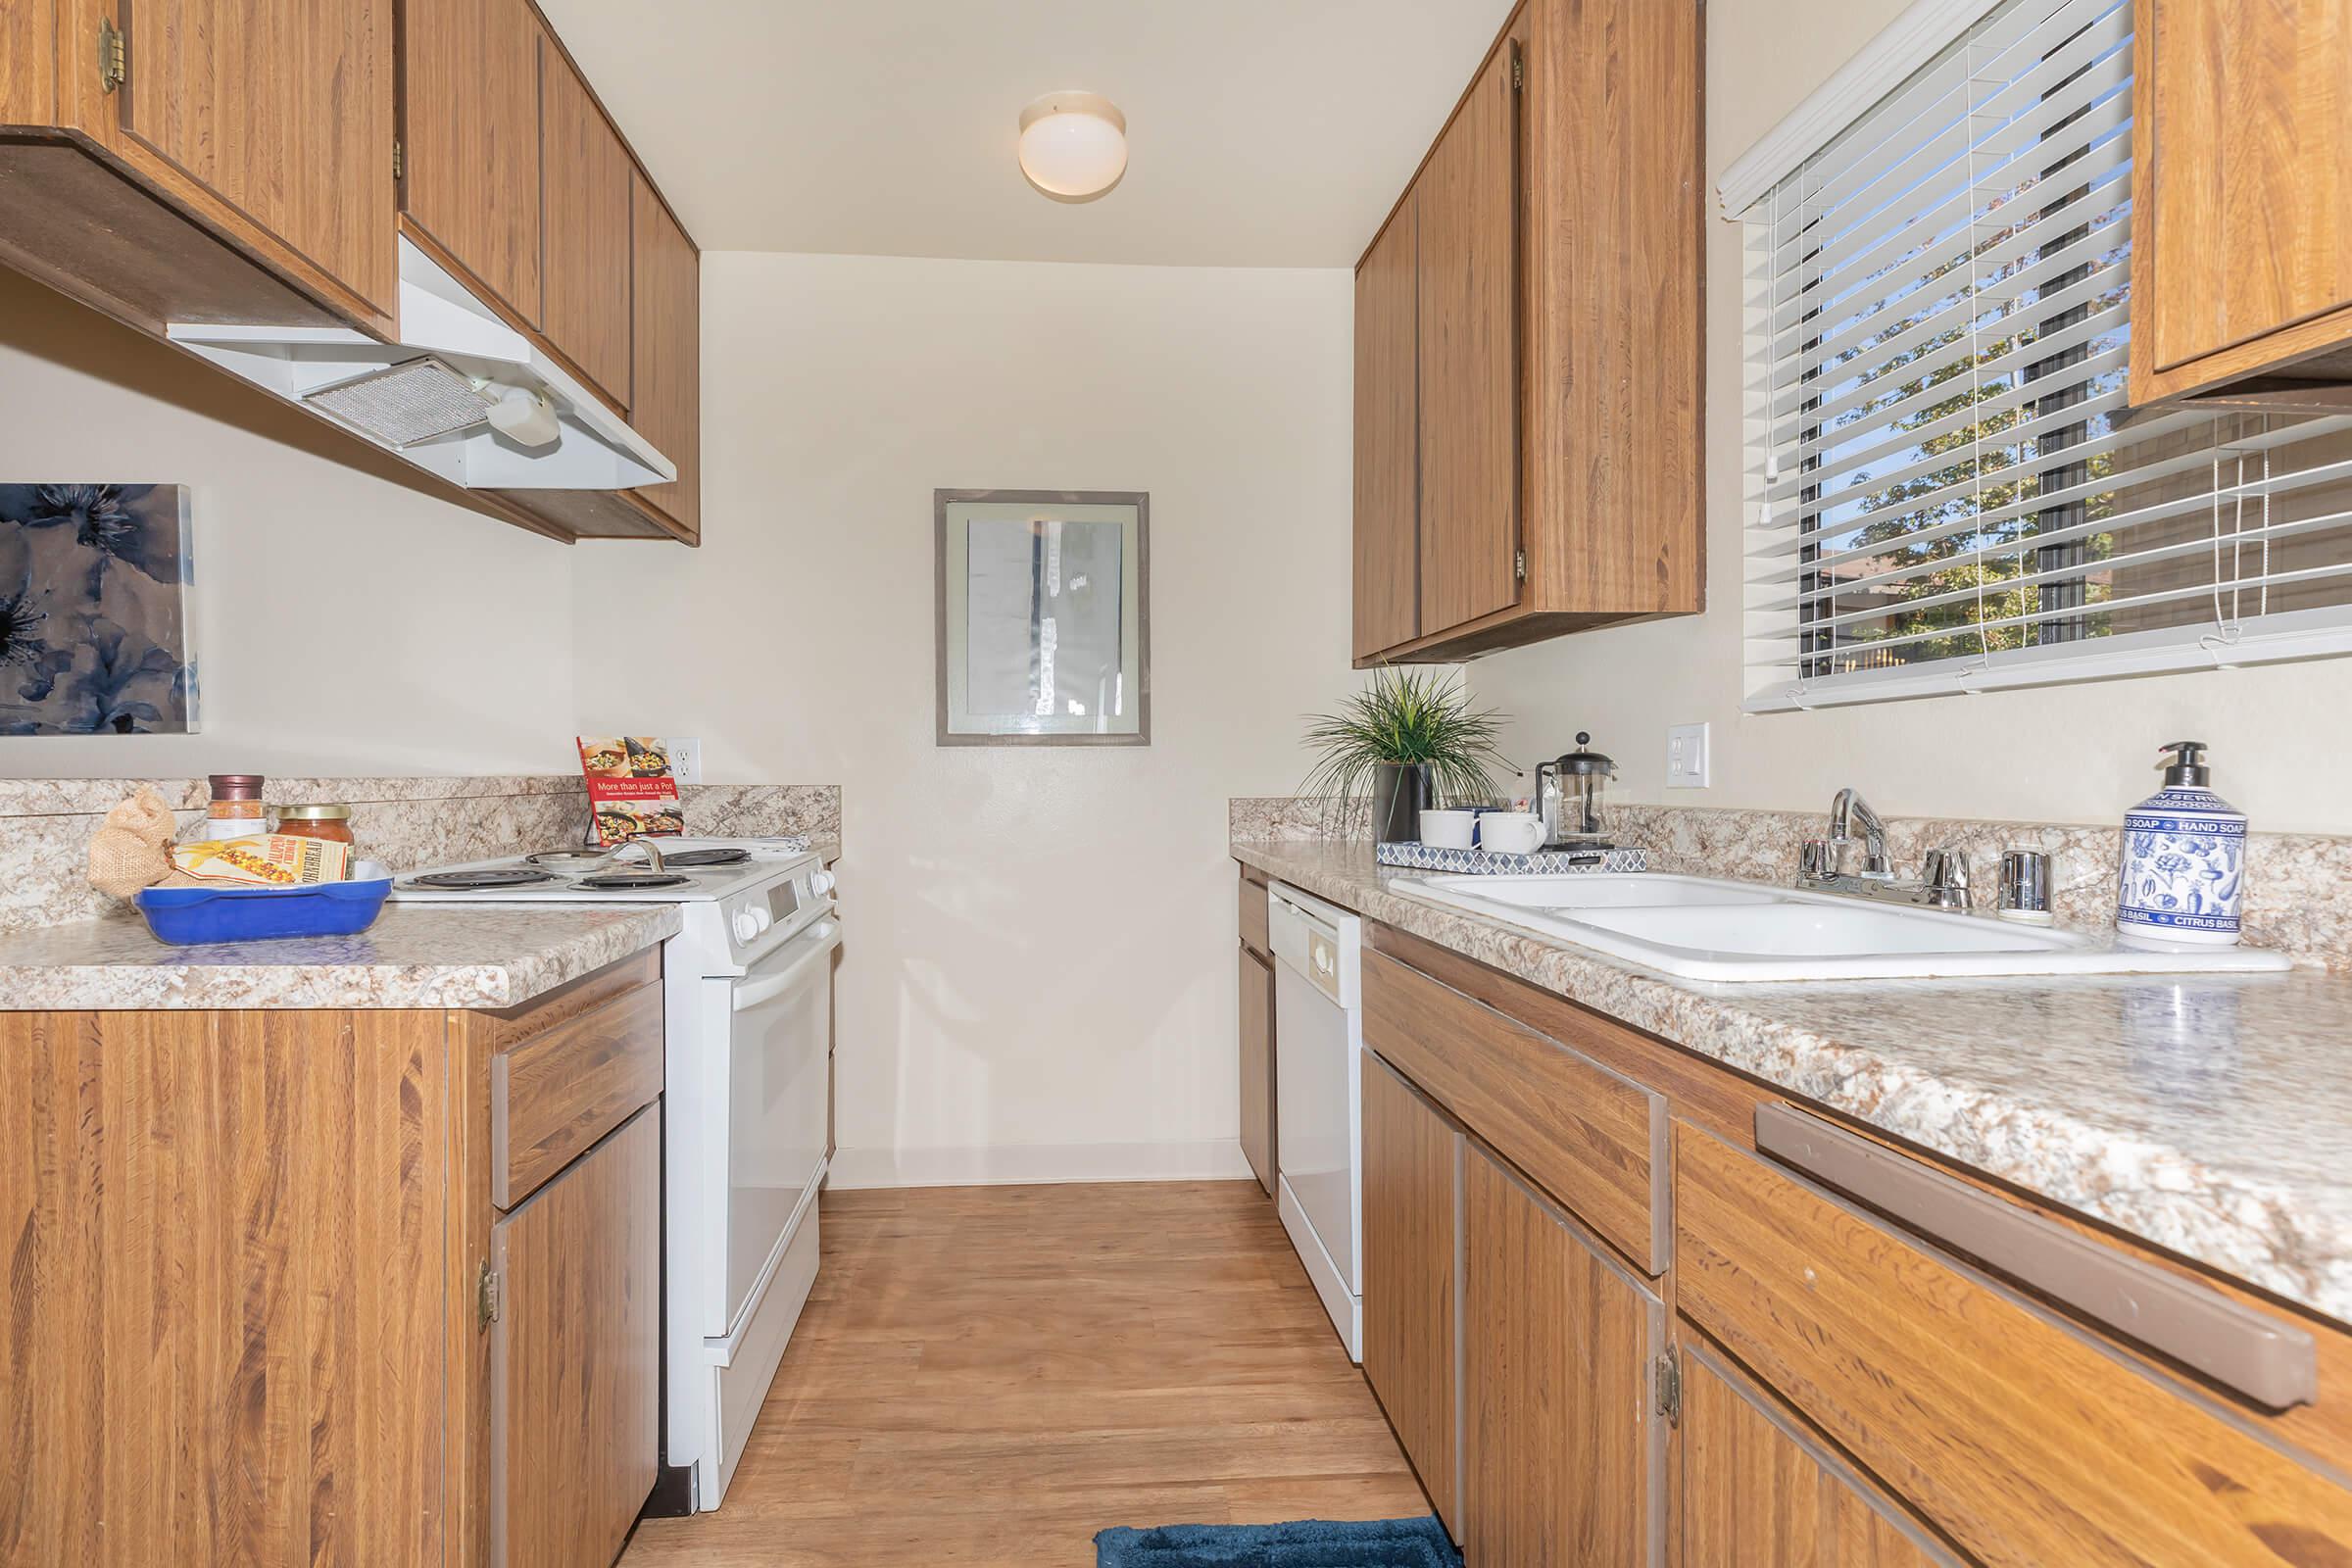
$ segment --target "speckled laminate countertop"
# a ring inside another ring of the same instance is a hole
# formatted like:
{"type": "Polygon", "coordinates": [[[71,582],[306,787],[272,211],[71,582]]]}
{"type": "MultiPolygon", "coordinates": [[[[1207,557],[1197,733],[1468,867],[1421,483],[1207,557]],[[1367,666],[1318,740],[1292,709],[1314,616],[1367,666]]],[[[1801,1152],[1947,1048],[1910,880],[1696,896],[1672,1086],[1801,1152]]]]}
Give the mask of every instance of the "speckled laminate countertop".
{"type": "Polygon", "coordinates": [[[1904,981],[1720,985],[1681,981],[1497,920],[1398,896],[1363,842],[1234,840],[1234,857],[1281,880],[1527,981],[2344,1322],[2352,1323],[2352,980],[2304,969],[2281,975],[1904,981]]]}
{"type": "Polygon", "coordinates": [[[136,916],[127,913],[60,924],[0,937],[0,1009],[62,1009],[432,1007],[507,1007],[659,944],[681,929],[679,908],[669,905],[581,906],[539,904],[477,906],[391,904],[370,929],[355,936],[175,948],[157,941],[136,916]]]}

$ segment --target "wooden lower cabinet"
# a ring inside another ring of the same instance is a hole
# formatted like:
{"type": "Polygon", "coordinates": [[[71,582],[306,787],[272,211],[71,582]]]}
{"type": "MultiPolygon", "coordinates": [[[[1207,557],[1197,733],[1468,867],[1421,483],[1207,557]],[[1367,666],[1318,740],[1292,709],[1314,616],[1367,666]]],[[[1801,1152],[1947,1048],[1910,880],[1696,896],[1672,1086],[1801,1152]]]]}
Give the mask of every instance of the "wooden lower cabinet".
{"type": "Polygon", "coordinates": [[[659,1105],[650,1105],[505,1218],[492,1231],[499,1299],[491,1346],[492,1416],[491,1562],[494,1568],[565,1568],[613,1560],[655,1481],[658,1464],[661,1292],[661,1126],[659,1105]]]}
{"type": "Polygon", "coordinates": [[[1692,1568],[1940,1568],[1960,1562],[1887,1502],[1743,1379],[1687,1344],[1681,1354],[1681,1561],[1692,1568]]]}
{"type": "MultiPolygon", "coordinates": [[[[2344,1568],[2352,1563],[2352,1494],[2344,1394],[2352,1342],[2341,1327],[2175,1265],[2169,1283],[2129,1243],[2078,1227],[2068,1233],[2137,1257],[2145,1274],[2092,1272],[2117,1288],[2043,1299],[1982,1270],[1919,1225],[1921,1179],[1968,1190],[1966,1174],[1881,1143],[1887,1162],[1846,1169],[1868,1192],[1827,1187],[1781,1160],[1790,1106],[1772,1091],[1617,1024],[1599,1030],[1567,1004],[1372,922],[1362,976],[1367,1062],[1362,1127],[1365,1372],[1471,1568],[1681,1563],[1686,1568],[2344,1568]],[[2309,1348],[2314,1378],[2244,1384],[2285,1391],[2281,1409],[2148,1352],[2132,1337],[2196,1323],[2213,1366],[2309,1348]],[[1591,1088],[1619,1081],[1666,1099],[1667,1140],[1602,1136],[1591,1088]],[[1588,1073],[1496,1080],[1496,1062],[1544,1061],[1520,1036],[1538,1028],[1592,1054],[1588,1073]],[[1449,1376],[1458,1376],[1459,1482],[1442,1463],[1449,1376]],[[1653,1261],[1639,1255],[1644,1193],[1671,1223],[1653,1261]],[[1631,1174],[1653,1152],[1672,1183],[1592,1179],[1610,1165],[1631,1174]]],[[[2005,1197],[2031,1224],[2058,1229],[2068,1216],[2005,1197]]]]}
{"type": "MultiPolygon", "coordinates": [[[[660,1081],[646,1079],[614,1129],[500,1217],[491,1198],[490,1076],[495,1058],[565,1042],[574,1067],[660,1046],[660,957],[647,952],[521,1006],[496,1012],[430,1009],[0,1011],[0,1209],[13,1280],[0,1346],[0,1563],[45,1568],[481,1568],[488,1562],[601,1568],[616,1553],[654,1480],[659,1367],[661,1127],[660,1081]]],[[[553,1101],[605,1104],[564,1091],[544,1059],[533,1080],[553,1101]]]]}
{"type": "Polygon", "coordinates": [[[10,1455],[0,1477],[0,1562],[46,1568],[237,1568],[443,1563],[441,1197],[432,1160],[449,1125],[443,1014],[400,1011],[0,1012],[0,1217],[10,1248],[8,1333],[0,1357],[0,1424],[10,1455]]]}
{"type": "Polygon", "coordinates": [[[1362,1069],[1361,1181],[1364,1194],[1362,1368],[1443,1523],[1460,1541],[1460,1418],[1457,1362],[1460,1229],[1456,1219],[1465,1143],[1459,1131],[1380,1058],[1367,1053],[1362,1069]]]}
{"type": "Polygon", "coordinates": [[[1666,1427],[1653,1411],[1652,1379],[1665,1347],[1665,1309],[1658,1296],[1475,1145],[1464,1161],[1463,1210],[1464,1549],[1476,1568],[1635,1568],[1664,1561],[1666,1427]]]}
{"type": "Polygon", "coordinates": [[[1241,1088],[1240,1136],[1243,1152],[1261,1187],[1272,1197],[1277,1179],[1275,1112],[1276,1101],[1274,1001],[1275,979],[1269,959],[1246,946],[1239,947],[1239,1021],[1241,1088]]]}
{"type": "Polygon", "coordinates": [[[2007,1568],[2127,1568],[2139,1564],[2249,1565],[2352,1563],[2352,1494],[2019,1298],[1943,1261],[1937,1253],[1723,1140],[1685,1128],[1678,1140],[1676,1281],[1679,1309],[1979,1561],[2007,1568]]]}

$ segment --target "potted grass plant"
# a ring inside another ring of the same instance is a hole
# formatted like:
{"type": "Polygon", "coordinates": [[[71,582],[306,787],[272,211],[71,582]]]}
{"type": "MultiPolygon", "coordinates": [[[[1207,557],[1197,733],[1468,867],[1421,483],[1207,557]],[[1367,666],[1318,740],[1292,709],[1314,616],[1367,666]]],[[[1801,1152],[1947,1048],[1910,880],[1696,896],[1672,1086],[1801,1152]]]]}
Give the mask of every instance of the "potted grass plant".
{"type": "Polygon", "coordinates": [[[1301,790],[1307,796],[1333,796],[1348,806],[1370,797],[1373,836],[1377,842],[1409,842],[1419,839],[1419,811],[1440,800],[1467,805],[1492,800],[1494,790],[1492,769],[1503,764],[1495,747],[1501,717],[1494,710],[1474,710],[1457,672],[1429,667],[1381,666],[1366,689],[1348,699],[1335,713],[1311,716],[1303,739],[1319,758],[1301,790]]]}

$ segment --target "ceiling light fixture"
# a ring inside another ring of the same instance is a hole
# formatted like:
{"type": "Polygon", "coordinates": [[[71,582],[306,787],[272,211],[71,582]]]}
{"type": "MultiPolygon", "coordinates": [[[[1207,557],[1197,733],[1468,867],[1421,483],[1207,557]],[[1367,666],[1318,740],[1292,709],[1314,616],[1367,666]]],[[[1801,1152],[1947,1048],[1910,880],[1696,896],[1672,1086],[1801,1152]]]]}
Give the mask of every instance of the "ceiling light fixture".
{"type": "Polygon", "coordinates": [[[1022,172],[1036,190],[1054,200],[1071,203],[1091,201],[1108,192],[1121,180],[1127,164],[1126,122],[1118,108],[1101,95],[1079,91],[1058,91],[1036,98],[1020,114],[1018,155],[1022,172]]]}

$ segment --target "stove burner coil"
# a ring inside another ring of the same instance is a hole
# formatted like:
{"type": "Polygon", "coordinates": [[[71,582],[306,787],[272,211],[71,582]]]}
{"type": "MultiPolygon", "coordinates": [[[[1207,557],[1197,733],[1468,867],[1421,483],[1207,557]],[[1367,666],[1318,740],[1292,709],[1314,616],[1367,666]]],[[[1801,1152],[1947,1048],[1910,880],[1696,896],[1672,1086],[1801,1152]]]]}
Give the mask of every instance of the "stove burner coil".
{"type": "Polygon", "coordinates": [[[645,871],[619,871],[594,874],[578,878],[573,885],[580,888],[595,890],[648,890],[687,885],[691,879],[682,875],[645,871]]]}
{"type": "Polygon", "coordinates": [[[663,854],[663,864],[674,867],[697,867],[741,864],[751,859],[750,852],[739,848],[714,848],[710,849],[680,851],[663,854]]]}
{"type": "Polygon", "coordinates": [[[477,870],[447,871],[417,875],[402,885],[416,889],[461,891],[505,889],[552,883],[558,879],[547,871],[518,868],[486,868],[477,870]]]}

